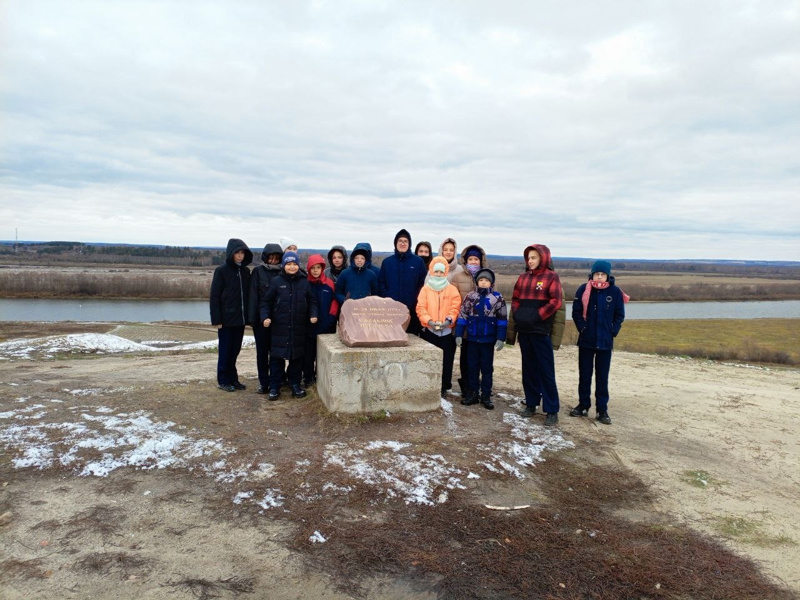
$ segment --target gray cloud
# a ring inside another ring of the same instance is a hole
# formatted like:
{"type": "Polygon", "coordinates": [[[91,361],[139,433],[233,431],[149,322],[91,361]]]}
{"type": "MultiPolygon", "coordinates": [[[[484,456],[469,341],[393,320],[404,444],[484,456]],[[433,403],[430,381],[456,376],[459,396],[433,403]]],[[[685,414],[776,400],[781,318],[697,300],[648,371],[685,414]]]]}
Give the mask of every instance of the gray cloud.
{"type": "Polygon", "coordinates": [[[491,253],[517,254],[532,241],[548,243],[556,255],[662,258],[747,258],[799,260],[800,120],[800,10],[793,1],[716,2],[502,3],[375,2],[240,2],[4,2],[2,20],[0,183],[0,238],[10,238],[17,226],[23,238],[179,244],[222,245],[229,236],[243,237],[256,248],[287,233],[309,248],[368,241],[386,250],[401,225],[436,244],[450,234],[462,243],[480,243],[491,253]]]}

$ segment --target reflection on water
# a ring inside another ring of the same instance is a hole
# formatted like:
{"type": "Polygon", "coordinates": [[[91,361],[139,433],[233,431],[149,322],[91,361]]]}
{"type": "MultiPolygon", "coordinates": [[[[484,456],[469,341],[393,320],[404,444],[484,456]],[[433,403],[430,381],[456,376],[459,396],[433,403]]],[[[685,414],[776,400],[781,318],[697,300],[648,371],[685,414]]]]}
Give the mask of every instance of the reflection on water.
{"type": "MultiPolygon", "coordinates": [[[[84,321],[123,322],[189,321],[210,322],[208,301],[126,300],[91,299],[87,300],[21,299],[0,299],[0,321],[84,321]]],[[[630,303],[626,305],[626,318],[631,320],[644,319],[773,318],[800,318],[800,300],[786,301],[740,302],[716,302],[630,303]]]]}

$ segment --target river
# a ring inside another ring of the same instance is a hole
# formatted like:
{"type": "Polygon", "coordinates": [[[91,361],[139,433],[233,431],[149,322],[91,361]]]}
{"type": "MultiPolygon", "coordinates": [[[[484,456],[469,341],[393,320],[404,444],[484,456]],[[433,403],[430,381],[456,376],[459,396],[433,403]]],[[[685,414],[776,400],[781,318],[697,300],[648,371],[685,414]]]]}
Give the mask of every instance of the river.
{"type": "MultiPolygon", "coordinates": [[[[63,299],[0,299],[0,321],[64,321],[119,322],[194,321],[208,322],[209,310],[207,301],[129,300],[85,299],[81,300],[63,299]]],[[[800,318],[800,300],[784,301],[738,302],[632,302],[626,305],[626,318],[631,320],[648,319],[707,319],[720,318],[725,319],[780,318],[800,318]]]]}

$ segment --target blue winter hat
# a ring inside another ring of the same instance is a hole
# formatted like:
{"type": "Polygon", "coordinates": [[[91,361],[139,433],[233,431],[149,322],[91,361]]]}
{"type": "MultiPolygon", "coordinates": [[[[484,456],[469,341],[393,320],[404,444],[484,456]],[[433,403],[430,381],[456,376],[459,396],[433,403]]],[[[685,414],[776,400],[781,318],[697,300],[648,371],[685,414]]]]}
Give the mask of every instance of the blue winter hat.
{"type": "Polygon", "coordinates": [[[482,258],[481,253],[478,249],[474,248],[471,248],[465,253],[464,258],[465,262],[469,257],[474,256],[480,259],[482,258]]]}
{"type": "Polygon", "coordinates": [[[609,261],[601,260],[597,260],[592,265],[590,273],[590,277],[595,273],[600,272],[605,273],[609,276],[611,276],[611,264],[609,261]]]}
{"type": "Polygon", "coordinates": [[[281,266],[284,267],[289,263],[295,263],[299,265],[299,257],[297,253],[290,251],[284,254],[282,261],[281,266]]]}

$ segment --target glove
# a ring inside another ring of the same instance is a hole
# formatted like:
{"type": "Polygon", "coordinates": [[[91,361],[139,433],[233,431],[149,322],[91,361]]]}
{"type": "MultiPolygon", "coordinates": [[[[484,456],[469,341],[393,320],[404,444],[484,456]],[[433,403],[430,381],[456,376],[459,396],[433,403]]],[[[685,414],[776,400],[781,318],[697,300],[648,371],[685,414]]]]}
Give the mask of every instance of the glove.
{"type": "Polygon", "coordinates": [[[460,337],[456,337],[455,341],[457,347],[461,347],[463,340],[464,339],[460,337]]]}
{"type": "Polygon", "coordinates": [[[495,350],[498,351],[502,350],[505,344],[503,340],[497,340],[497,341],[495,344],[495,350]]]}
{"type": "Polygon", "coordinates": [[[431,329],[435,329],[435,323],[433,320],[429,320],[427,324],[427,326],[431,329]]]}

